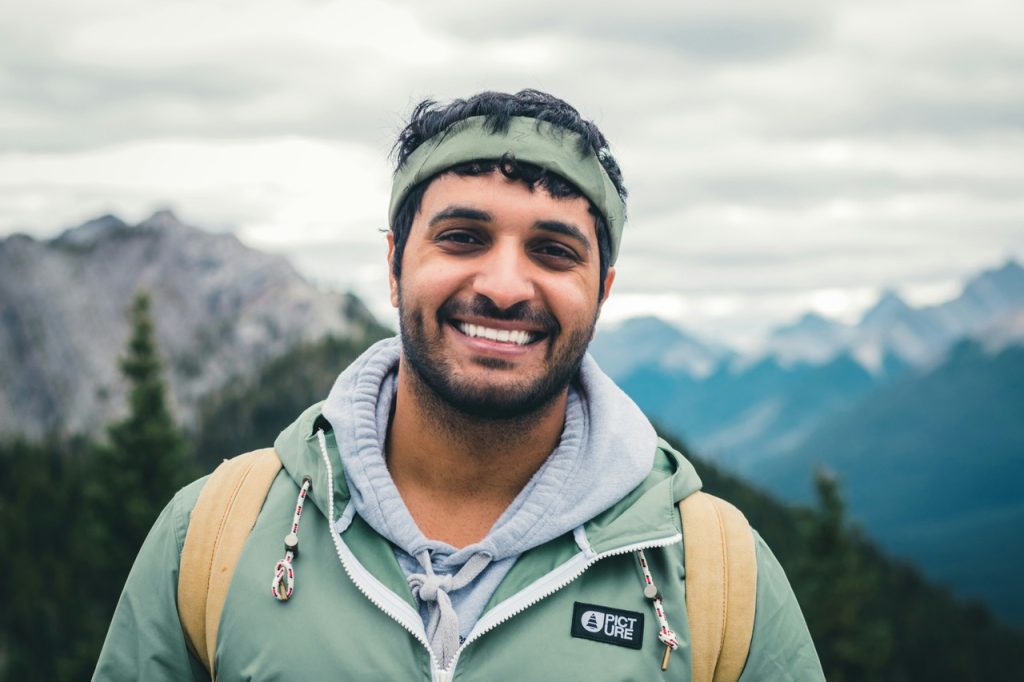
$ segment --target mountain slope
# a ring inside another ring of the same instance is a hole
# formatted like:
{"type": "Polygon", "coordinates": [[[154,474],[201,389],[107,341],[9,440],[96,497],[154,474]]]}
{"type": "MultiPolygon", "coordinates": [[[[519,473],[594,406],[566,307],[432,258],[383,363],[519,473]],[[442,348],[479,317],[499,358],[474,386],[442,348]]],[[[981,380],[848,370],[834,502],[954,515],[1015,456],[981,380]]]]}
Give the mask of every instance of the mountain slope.
{"type": "Polygon", "coordinates": [[[331,335],[360,338],[374,321],[364,306],[352,296],[322,292],[304,280],[286,260],[247,248],[232,235],[208,233],[180,222],[173,214],[163,211],[134,227],[108,215],[44,242],[18,234],[0,242],[0,383],[0,437],[18,435],[33,439],[95,433],[123,411],[125,389],[117,368],[117,357],[129,332],[125,313],[135,292],[148,290],[168,376],[174,413],[189,427],[194,425],[194,406],[198,399],[240,374],[297,344],[331,335]]]}
{"type": "Polygon", "coordinates": [[[909,375],[873,393],[852,408],[825,420],[797,449],[762,469],[759,480],[787,499],[808,499],[808,472],[822,464],[837,475],[848,495],[850,510],[885,547],[920,564],[929,575],[955,587],[959,593],[981,597],[1003,616],[1024,627],[1024,591],[1019,589],[1018,568],[1024,558],[1020,529],[1024,524],[1024,498],[1021,481],[1024,477],[1024,348],[1011,345],[992,355],[978,342],[965,341],[954,348],[946,362],[922,375],[909,375]]]}
{"type": "Polygon", "coordinates": [[[620,377],[628,374],[641,366],[656,366],[661,369],[671,371],[681,371],[693,376],[706,376],[717,366],[735,356],[732,351],[724,347],[702,341],[657,317],[646,316],[629,319],[614,327],[600,328],[589,349],[606,373],[613,377],[620,377]]]}
{"type": "Polygon", "coordinates": [[[804,437],[819,419],[853,403],[878,385],[879,379],[845,354],[821,365],[798,364],[786,367],[771,357],[737,371],[723,365],[706,378],[695,378],[685,371],[668,372],[657,367],[644,366],[619,379],[619,384],[645,412],[685,438],[714,460],[740,473],[749,473],[758,469],[762,462],[790,449],[804,437]]]}

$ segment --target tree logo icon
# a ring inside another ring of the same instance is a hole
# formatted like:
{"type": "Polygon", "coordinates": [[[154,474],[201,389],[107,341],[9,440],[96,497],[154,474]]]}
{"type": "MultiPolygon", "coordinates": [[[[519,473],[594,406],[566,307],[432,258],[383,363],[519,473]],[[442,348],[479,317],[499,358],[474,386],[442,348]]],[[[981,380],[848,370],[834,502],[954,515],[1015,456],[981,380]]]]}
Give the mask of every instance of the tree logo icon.
{"type": "Polygon", "coordinates": [[[591,633],[597,633],[601,631],[604,624],[605,614],[594,610],[584,611],[581,617],[580,622],[584,629],[591,633]]]}

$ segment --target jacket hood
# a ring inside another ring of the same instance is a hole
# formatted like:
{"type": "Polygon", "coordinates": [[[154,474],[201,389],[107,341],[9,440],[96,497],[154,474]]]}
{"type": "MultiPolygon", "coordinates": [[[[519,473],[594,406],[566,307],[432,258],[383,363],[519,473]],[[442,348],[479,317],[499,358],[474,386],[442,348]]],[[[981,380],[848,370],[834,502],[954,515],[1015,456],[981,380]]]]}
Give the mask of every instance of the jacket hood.
{"type": "Polygon", "coordinates": [[[426,549],[455,565],[483,551],[496,560],[516,555],[570,531],[593,519],[608,532],[634,524],[612,523],[610,516],[625,515],[630,503],[650,498],[644,491],[656,489],[657,504],[671,510],[673,503],[700,488],[700,481],[691,464],[658,439],[652,426],[632,401],[587,356],[570,396],[562,441],[482,542],[459,550],[424,537],[413,522],[388,473],[383,452],[401,342],[396,338],[377,342],[340,375],[327,401],[310,407],[278,437],[275,446],[289,475],[298,483],[306,475],[314,480],[310,500],[326,515],[330,506],[326,497],[328,476],[333,479],[335,518],[351,502],[356,511],[372,528],[412,556],[426,549]],[[320,453],[316,432],[323,428],[327,439],[328,462],[320,453]]]}

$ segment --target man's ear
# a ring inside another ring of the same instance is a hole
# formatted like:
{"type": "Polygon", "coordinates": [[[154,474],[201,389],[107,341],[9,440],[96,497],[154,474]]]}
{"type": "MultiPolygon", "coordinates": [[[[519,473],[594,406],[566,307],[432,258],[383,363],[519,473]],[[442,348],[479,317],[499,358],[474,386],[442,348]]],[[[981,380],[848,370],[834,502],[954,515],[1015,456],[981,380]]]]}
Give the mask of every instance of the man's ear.
{"type": "Polygon", "coordinates": [[[389,230],[386,234],[387,242],[387,256],[388,274],[390,290],[390,300],[393,307],[397,309],[399,304],[398,291],[398,281],[394,274],[393,262],[395,255],[395,244],[393,231],[389,230]]]}
{"type": "Polygon", "coordinates": [[[590,341],[593,341],[597,331],[596,321],[599,317],[604,304],[607,300],[611,291],[612,286],[615,279],[615,271],[614,267],[609,267],[604,280],[604,286],[603,295],[598,303],[597,315],[595,317],[595,324],[591,331],[590,341]]]}
{"type": "Polygon", "coordinates": [[[601,308],[610,295],[615,278],[616,272],[614,266],[610,266],[607,271],[604,282],[603,296],[599,302],[599,313],[601,308]]]}

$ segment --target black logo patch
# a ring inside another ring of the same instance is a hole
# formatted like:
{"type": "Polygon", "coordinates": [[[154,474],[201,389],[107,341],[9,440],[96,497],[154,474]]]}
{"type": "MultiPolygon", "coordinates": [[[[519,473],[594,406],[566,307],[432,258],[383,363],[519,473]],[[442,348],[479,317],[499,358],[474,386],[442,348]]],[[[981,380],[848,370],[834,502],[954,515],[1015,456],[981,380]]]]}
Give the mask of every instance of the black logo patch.
{"type": "Polygon", "coordinates": [[[643,640],[644,618],[643,613],[622,610],[604,606],[575,602],[572,619],[571,636],[612,644],[634,649],[641,649],[643,640]]]}

